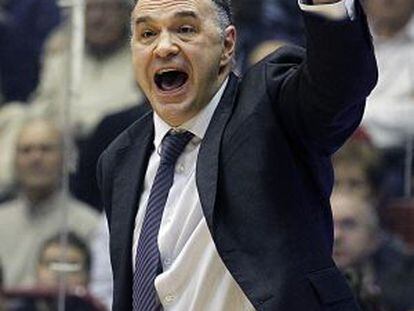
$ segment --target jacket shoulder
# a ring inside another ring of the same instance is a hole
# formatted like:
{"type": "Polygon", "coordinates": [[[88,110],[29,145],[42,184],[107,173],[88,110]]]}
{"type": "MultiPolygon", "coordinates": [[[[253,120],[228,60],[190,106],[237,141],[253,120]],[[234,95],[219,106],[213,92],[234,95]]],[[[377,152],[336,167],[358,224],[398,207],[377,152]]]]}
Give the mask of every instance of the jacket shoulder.
{"type": "Polygon", "coordinates": [[[306,54],[306,50],[300,46],[290,45],[286,45],[277,49],[271,53],[249,69],[244,76],[244,78],[248,78],[252,74],[265,67],[271,65],[275,65],[287,68],[294,66],[300,65],[305,60],[306,54]]]}
{"type": "Polygon", "coordinates": [[[108,146],[104,151],[101,156],[101,158],[108,157],[112,158],[116,154],[131,145],[136,143],[136,141],[139,141],[139,137],[148,131],[152,126],[152,111],[149,111],[142,116],[142,117],[137,120],[126,129],[117,136],[108,146]]]}

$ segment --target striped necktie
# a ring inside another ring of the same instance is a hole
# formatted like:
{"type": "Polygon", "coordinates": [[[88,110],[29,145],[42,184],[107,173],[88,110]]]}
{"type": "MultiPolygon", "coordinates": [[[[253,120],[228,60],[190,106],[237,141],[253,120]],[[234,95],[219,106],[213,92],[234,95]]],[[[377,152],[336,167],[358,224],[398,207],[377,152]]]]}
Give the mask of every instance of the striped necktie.
{"type": "Polygon", "coordinates": [[[160,304],[154,284],[157,274],[162,271],[160,257],[160,253],[158,248],[157,239],[163,212],[168,196],[169,190],[173,184],[175,163],[177,159],[194,135],[188,131],[176,133],[170,131],[164,138],[161,147],[161,159],[150,193],[137,247],[135,269],[133,276],[133,311],[151,311],[160,309],[160,304]]]}

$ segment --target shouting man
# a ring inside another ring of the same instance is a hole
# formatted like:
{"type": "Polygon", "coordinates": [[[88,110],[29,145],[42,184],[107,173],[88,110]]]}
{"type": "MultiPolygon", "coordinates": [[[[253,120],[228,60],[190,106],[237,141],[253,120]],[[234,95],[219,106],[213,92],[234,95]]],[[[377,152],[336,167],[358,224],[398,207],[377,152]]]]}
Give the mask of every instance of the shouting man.
{"type": "Polygon", "coordinates": [[[332,260],[332,220],[329,200],[332,184],[330,157],[356,128],[362,116],[365,100],[376,82],[377,72],[365,16],[358,1],[314,0],[312,4],[300,3],[307,28],[307,51],[294,47],[281,48],[256,65],[241,79],[232,72],[235,54],[236,30],[233,25],[229,0],[138,0],[132,14],[132,49],[136,80],[154,109],[135,123],[115,140],[102,155],[98,167],[98,176],[109,224],[111,257],[114,276],[114,310],[261,310],[283,311],[358,310],[349,288],[332,260]]]}

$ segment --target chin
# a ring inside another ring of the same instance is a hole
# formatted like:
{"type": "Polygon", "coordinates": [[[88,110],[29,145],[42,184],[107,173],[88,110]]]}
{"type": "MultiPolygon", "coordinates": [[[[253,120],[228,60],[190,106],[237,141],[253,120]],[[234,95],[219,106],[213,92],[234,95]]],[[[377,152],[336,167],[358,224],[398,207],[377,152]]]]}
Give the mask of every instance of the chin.
{"type": "Polygon", "coordinates": [[[179,103],[170,102],[164,103],[157,103],[154,107],[154,109],[161,118],[169,123],[174,123],[174,125],[179,125],[190,119],[197,114],[197,110],[193,107],[192,103],[187,100],[179,103]]]}

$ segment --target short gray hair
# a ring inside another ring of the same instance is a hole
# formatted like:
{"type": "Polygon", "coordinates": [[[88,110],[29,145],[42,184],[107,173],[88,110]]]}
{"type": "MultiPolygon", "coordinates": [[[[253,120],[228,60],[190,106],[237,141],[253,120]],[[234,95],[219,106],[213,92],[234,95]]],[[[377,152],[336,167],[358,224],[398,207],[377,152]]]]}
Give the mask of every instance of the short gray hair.
{"type": "MultiPolygon", "coordinates": [[[[211,0],[213,3],[216,9],[217,13],[217,21],[220,29],[223,34],[225,30],[229,25],[233,24],[233,15],[231,5],[231,0],[211,0]]],[[[135,4],[140,0],[133,0],[133,3],[135,4]]],[[[128,1],[130,0],[125,0],[128,1]]]]}
{"type": "Polygon", "coordinates": [[[233,19],[231,5],[231,0],[212,0],[216,7],[218,16],[218,21],[221,29],[223,30],[231,24],[233,23],[233,19]]]}

